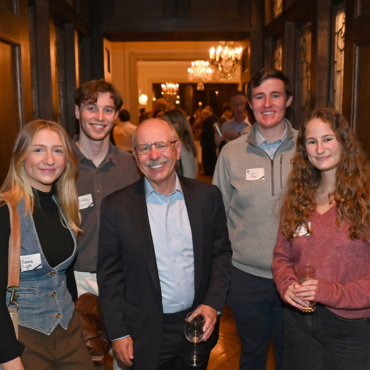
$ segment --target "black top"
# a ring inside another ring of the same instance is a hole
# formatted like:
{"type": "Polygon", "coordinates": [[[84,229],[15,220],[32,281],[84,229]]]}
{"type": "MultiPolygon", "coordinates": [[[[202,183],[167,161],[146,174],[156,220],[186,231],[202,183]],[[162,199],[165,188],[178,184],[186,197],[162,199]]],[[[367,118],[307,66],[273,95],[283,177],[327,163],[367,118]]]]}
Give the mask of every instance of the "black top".
{"type": "MultiPolygon", "coordinates": [[[[33,217],[39,241],[46,259],[51,267],[55,267],[70,257],[73,252],[74,246],[74,242],[69,230],[62,225],[58,207],[52,198],[53,191],[49,193],[34,190],[35,198],[35,204],[33,217]]],[[[21,355],[24,346],[20,342],[16,340],[12,323],[7,309],[6,292],[8,273],[8,253],[10,229],[9,211],[7,205],[0,206],[0,302],[4,302],[0,306],[0,363],[7,362],[21,355]]],[[[76,287],[73,275],[73,271],[71,268],[69,277],[67,273],[67,284],[69,289],[76,294],[76,287]],[[72,288],[68,285],[72,280],[72,288]]]]}

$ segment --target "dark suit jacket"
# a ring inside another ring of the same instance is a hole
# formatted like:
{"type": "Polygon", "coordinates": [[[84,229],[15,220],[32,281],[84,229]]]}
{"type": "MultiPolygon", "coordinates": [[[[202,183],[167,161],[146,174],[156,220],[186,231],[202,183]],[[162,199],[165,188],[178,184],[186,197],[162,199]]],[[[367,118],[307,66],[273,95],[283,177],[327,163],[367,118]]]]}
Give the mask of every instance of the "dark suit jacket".
{"type": "MultiPolygon", "coordinates": [[[[137,182],[106,197],[102,202],[97,274],[98,274],[99,294],[109,339],[116,339],[130,334],[133,340],[134,354],[134,369],[156,369],[161,347],[163,314],[161,290],[145,197],[144,178],[137,182]]],[[[194,281],[195,285],[194,308],[201,304],[209,305],[222,313],[230,279],[231,250],[226,223],[225,211],[220,191],[216,186],[179,176],[184,196],[192,232],[194,255],[194,281]]],[[[210,351],[216,343],[218,338],[218,330],[205,344],[210,351]]]]}

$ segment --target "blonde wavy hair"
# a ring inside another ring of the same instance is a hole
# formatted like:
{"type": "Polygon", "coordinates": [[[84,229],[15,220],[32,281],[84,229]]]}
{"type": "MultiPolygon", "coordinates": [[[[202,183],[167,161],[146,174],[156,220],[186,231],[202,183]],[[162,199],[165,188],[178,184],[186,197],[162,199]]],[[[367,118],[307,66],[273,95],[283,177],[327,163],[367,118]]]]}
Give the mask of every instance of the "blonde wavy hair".
{"type": "MultiPolygon", "coordinates": [[[[25,202],[25,217],[30,208],[33,214],[35,199],[29,179],[24,167],[24,161],[27,156],[31,152],[32,146],[37,135],[41,130],[46,129],[52,130],[58,134],[63,144],[65,150],[66,160],[65,168],[62,174],[56,182],[56,193],[60,207],[63,209],[69,228],[74,231],[76,236],[81,229],[79,227],[81,219],[78,204],[78,196],[75,182],[78,171],[78,161],[67,133],[61,125],[55,122],[38,119],[28,123],[22,128],[17,137],[11,157],[9,169],[5,180],[0,189],[0,194],[5,200],[10,202],[16,206],[24,196],[25,202]]],[[[67,227],[64,223],[61,217],[63,225],[67,227]]]]}
{"type": "Polygon", "coordinates": [[[307,125],[312,119],[317,118],[329,124],[342,148],[341,158],[336,171],[335,189],[333,194],[330,194],[331,202],[335,202],[337,207],[337,217],[335,225],[339,230],[342,220],[350,224],[349,233],[350,238],[366,240],[370,239],[370,168],[368,160],[347,120],[339,113],[329,108],[319,108],[308,114],[300,128],[297,140],[293,166],[288,181],[288,188],[284,197],[281,218],[283,232],[287,238],[292,238],[300,226],[305,226],[309,232],[309,216],[317,208],[314,195],[319,186],[321,179],[321,173],[309,161],[306,148],[306,131],[307,125]]]}

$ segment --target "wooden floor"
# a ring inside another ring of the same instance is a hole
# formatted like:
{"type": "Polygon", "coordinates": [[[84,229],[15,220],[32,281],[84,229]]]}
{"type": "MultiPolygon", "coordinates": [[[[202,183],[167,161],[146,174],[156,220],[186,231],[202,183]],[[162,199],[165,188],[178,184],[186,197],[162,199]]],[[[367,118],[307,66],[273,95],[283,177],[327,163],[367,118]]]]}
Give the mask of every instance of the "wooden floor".
{"type": "MultiPolygon", "coordinates": [[[[241,350],[240,341],[235,324],[231,311],[227,306],[225,306],[224,313],[221,318],[219,340],[215,348],[212,350],[207,370],[239,370],[239,359],[241,350]]],[[[275,370],[275,365],[272,345],[271,345],[268,353],[266,370],[275,370]]]]}

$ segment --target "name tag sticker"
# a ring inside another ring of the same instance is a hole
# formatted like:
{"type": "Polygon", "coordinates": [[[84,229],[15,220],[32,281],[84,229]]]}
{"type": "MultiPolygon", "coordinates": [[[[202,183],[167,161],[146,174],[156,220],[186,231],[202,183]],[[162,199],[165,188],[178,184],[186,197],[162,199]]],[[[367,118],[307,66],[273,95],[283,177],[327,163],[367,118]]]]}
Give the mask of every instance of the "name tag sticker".
{"type": "Polygon", "coordinates": [[[22,272],[23,272],[41,268],[42,267],[41,262],[41,258],[40,253],[35,254],[20,256],[21,273],[22,272]]]}
{"type": "Polygon", "coordinates": [[[91,193],[86,195],[80,196],[78,197],[79,203],[79,210],[85,209],[91,207],[93,207],[93,201],[91,193]]]}
{"type": "Polygon", "coordinates": [[[265,179],[265,175],[264,168],[256,168],[252,169],[247,169],[246,172],[246,180],[251,181],[259,180],[263,180],[265,179]]]}
{"type": "MultiPolygon", "coordinates": [[[[307,228],[306,227],[302,225],[303,226],[298,227],[296,231],[296,235],[295,233],[294,237],[299,236],[309,236],[310,234],[307,230],[307,228]]],[[[308,223],[309,228],[311,228],[311,222],[308,223]]]]}

